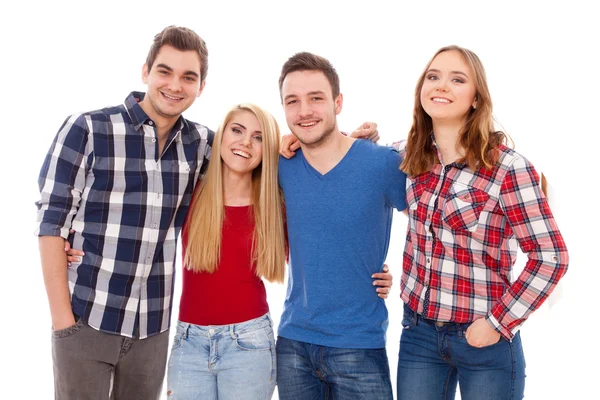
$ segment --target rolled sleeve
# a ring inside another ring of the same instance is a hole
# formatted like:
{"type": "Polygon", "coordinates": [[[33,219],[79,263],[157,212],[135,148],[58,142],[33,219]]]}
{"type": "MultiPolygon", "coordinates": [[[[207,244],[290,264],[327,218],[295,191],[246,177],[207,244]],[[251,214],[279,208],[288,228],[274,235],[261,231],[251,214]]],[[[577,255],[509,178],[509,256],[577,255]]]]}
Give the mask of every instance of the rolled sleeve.
{"type": "Polygon", "coordinates": [[[73,218],[77,212],[85,184],[90,152],[89,129],[85,115],[78,114],[67,118],[59,130],[46,157],[39,176],[38,182],[40,193],[40,199],[35,203],[38,209],[37,218],[37,225],[35,234],[39,236],[58,236],[67,237],[73,218]]]}

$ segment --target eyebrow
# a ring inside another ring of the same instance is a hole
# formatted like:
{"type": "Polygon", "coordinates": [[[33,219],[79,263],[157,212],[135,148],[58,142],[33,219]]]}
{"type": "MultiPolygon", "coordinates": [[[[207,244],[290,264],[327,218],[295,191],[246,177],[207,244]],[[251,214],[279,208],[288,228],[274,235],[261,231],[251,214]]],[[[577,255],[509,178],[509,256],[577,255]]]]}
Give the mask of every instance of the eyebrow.
{"type": "MultiPolygon", "coordinates": [[[[233,122],[230,124],[234,125],[234,124],[239,126],[245,130],[247,130],[247,128],[243,125],[237,122],[233,122]]],[[[263,133],[259,130],[257,130],[253,133],[258,133],[262,134],[263,133]]]]}
{"type": "MultiPolygon", "coordinates": [[[[456,74],[461,75],[467,78],[468,78],[468,75],[461,71],[450,71],[451,74],[456,74]]],[[[441,73],[441,71],[437,69],[429,69],[427,72],[427,73],[432,72],[441,73]]]]}
{"type": "MultiPolygon", "coordinates": [[[[309,96],[316,95],[318,94],[321,95],[325,95],[325,92],[320,90],[318,91],[312,91],[306,94],[309,96]]],[[[294,94],[290,94],[292,95],[287,95],[284,99],[284,100],[288,100],[290,98],[298,97],[298,95],[294,94]]]]}
{"type": "MultiPolygon", "coordinates": [[[[161,63],[160,63],[155,67],[165,69],[171,72],[173,72],[173,68],[172,68],[165,64],[161,63]]],[[[189,70],[183,73],[183,75],[192,75],[196,77],[199,77],[199,74],[193,71],[189,70]]]]}

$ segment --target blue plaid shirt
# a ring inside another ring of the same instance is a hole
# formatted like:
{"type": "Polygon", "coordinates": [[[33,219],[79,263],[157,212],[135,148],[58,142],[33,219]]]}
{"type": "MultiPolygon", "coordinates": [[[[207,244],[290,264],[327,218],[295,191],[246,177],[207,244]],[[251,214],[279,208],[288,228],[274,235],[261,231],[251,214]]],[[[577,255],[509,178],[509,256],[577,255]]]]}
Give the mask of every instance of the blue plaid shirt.
{"type": "Polygon", "coordinates": [[[214,133],[207,128],[180,117],[170,133],[162,154],[158,154],[155,124],[138,104],[145,94],[132,92],[122,105],[68,117],[60,129],[48,153],[40,173],[39,183],[41,198],[36,204],[38,208],[38,224],[36,234],[40,236],[61,236],[69,239],[73,248],[82,249],[85,253],[80,263],[72,263],[67,271],[73,312],[95,329],[128,337],[145,338],[168,330],[170,324],[177,239],[190,203],[195,183],[208,166],[214,133]],[[68,236],[70,227],[77,232],[68,236]]]}

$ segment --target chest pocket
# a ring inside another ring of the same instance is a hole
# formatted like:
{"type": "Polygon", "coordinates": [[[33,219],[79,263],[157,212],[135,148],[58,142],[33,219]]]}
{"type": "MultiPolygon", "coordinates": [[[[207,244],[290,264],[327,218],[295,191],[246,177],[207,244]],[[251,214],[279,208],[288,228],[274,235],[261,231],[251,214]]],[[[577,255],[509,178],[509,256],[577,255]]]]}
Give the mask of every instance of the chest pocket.
{"type": "Polygon", "coordinates": [[[476,230],[479,223],[479,218],[484,207],[490,196],[486,192],[460,184],[455,183],[451,188],[448,196],[444,204],[442,217],[445,223],[454,231],[466,230],[472,232],[476,230]]]}

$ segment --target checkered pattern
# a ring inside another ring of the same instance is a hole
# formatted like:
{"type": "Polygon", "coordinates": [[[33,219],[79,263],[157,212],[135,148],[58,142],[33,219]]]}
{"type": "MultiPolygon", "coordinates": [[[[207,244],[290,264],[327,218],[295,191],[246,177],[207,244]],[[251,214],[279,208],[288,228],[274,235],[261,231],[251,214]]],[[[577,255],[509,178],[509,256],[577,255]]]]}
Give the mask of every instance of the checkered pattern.
{"type": "Polygon", "coordinates": [[[40,173],[39,183],[41,198],[38,202],[38,220],[37,235],[69,237],[72,247],[86,252],[80,263],[74,263],[67,269],[73,310],[93,327],[102,331],[130,337],[144,338],[168,330],[170,322],[177,238],[190,202],[195,182],[207,166],[210,155],[213,133],[205,127],[180,118],[172,130],[160,158],[154,124],[137,103],[145,94],[133,92],[126,99],[124,105],[71,116],[64,123],[51,146],[40,173]],[[77,233],[68,236],[70,227],[77,233]]]}
{"type": "MultiPolygon", "coordinates": [[[[466,323],[485,316],[490,324],[507,339],[511,339],[529,315],[541,305],[567,270],[568,253],[563,239],[544,196],[539,187],[539,178],[531,163],[514,151],[502,145],[499,162],[493,169],[472,171],[465,164],[435,165],[430,172],[407,179],[407,200],[409,212],[409,222],[403,261],[403,274],[401,282],[401,298],[413,310],[432,320],[466,323]],[[516,257],[517,244],[529,257],[522,273],[513,281],[511,274],[516,257]]],[[[405,141],[397,144],[403,157],[405,152],[405,141]]]]}

